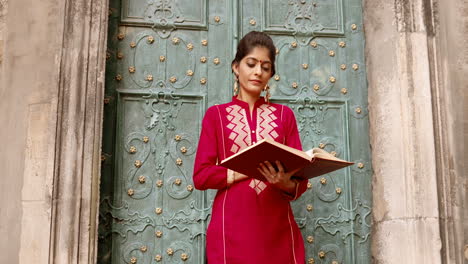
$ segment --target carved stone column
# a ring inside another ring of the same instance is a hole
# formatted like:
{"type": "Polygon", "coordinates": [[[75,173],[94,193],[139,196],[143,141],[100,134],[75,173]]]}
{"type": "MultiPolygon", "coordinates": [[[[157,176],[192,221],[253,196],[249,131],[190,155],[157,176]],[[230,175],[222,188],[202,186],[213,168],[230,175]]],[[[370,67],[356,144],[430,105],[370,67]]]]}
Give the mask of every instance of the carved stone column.
{"type": "Polygon", "coordinates": [[[468,0],[454,0],[448,5],[439,0],[439,7],[437,11],[437,29],[433,40],[430,44],[434,52],[431,65],[432,89],[434,116],[435,137],[438,192],[440,213],[440,223],[442,246],[441,252],[443,263],[454,263],[459,264],[468,263],[468,176],[466,161],[468,150],[467,130],[468,110],[468,96],[466,92],[468,88],[468,41],[468,0]]]}
{"type": "Polygon", "coordinates": [[[365,0],[364,5],[364,20],[366,40],[366,53],[369,87],[369,102],[370,130],[374,174],[373,179],[373,216],[372,255],[375,263],[441,263],[441,242],[439,226],[439,207],[437,194],[436,159],[434,139],[434,128],[430,74],[432,50],[429,44],[434,34],[431,2],[420,0],[411,1],[365,0]]]}
{"type": "Polygon", "coordinates": [[[54,178],[52,225],[50,263],[94,263],[96,258],[96,249],[98,217],[98,202],[102,113],[108,8],[108,0],[67,0],[65,7],[63,41],[63,48],[60,60],[59,96],[55,171],[54,178]]]}

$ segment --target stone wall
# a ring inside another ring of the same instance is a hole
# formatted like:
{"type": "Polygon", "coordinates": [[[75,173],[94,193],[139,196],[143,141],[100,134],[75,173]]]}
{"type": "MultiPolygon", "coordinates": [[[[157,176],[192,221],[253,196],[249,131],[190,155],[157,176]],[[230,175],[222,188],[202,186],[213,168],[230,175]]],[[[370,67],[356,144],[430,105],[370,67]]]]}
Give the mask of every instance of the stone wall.
{"type": "MultiPolygon", "coordinates": [[[[0,153],[1,182],[0,187],[0,258],[0,263],[48,263],[52,213],[52,196],[54,168],[59,76],[59,60],[62,49],[63,15],[64,3],[59,0],[31,1],[22,0],[8,1],[8,12],[3,8],[1,19],[3,55],[0,77],[0,125],[0,143],[3,147],[0,153]]],[[[6,1],[2,0],[1,4],[5,7],[6,1]]]]}

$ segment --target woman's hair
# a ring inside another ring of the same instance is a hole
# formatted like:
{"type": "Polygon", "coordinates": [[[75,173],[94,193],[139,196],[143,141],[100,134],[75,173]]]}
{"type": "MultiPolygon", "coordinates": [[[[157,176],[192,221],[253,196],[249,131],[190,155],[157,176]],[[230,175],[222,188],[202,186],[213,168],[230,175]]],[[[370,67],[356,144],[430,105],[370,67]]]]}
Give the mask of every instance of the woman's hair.
{"type": "Polygon", "coordinates": [[[275,61],[276,49],[272,40],[270,36],[265,33],[256,31],[251,31],[242,38],[239,43],[237,50],[236,55],[231,65],[239,64],[242,59],[247,55],[252,52],[255,47],[263,47],[268,49],[269,53],[269,58],[271,62],[272,66],[272,77],[275,73],[275,61]]]}

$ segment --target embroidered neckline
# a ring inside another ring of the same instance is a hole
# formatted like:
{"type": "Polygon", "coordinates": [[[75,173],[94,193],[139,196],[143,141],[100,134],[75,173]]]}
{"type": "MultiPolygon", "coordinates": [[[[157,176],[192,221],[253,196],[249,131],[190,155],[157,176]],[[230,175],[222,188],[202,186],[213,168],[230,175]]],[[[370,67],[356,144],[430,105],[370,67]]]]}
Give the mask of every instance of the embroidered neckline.
{"type": "MultiPolygon", "coordinates": [[[[233,96],[232,98],[232,102],[244,108],[249,109],[249,107],[248,103],[241,100],[236,97],[238,96],[233,96]]],[[[254,108],[258,108],[260,106],[264,104],[266,104],[265,98],[263,97],[259,97],[255,103],[254,106],[254,108]]]]}

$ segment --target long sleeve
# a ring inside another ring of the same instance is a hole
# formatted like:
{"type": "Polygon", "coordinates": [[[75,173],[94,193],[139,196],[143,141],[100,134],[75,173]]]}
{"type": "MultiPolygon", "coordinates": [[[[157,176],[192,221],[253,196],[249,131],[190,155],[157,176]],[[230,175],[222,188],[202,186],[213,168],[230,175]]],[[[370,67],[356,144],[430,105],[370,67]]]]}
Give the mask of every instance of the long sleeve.
{"type": "Polygon", "coordinates": [[[218,110],[214,107],[210,107],[207,111],[202,122],[202,127],[195,160],[194,169],[193,180],[195,188],[200,190],[213,189],[222,189],[227,187],[227,169],[216,165],[219,160],[220,162],[220,156],[218,152],[218,144],[222,143],[218,141],[223,139],[217,135],[216,131],[220,124],[219,123],[218,110]]]}
{"type": "MultiPolygon", "coordinates": [[[[297,125],[296,119],[293,111],[288,107],[284,105],[283,115],[283,119],[285,130],[285,144],[296,149],[302,150],[302,146],[298,130],[297,125]]],[[[291,200],[295,200],[298,198],[306,191],[307,187],[308,179],[300,180],[299,179],[294,196],[288,196],[291,200]]],[[[303,172],[298,172],[301,173],[303,172]]]]}

